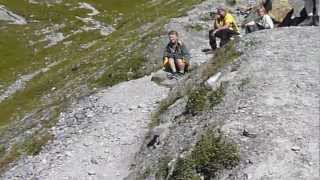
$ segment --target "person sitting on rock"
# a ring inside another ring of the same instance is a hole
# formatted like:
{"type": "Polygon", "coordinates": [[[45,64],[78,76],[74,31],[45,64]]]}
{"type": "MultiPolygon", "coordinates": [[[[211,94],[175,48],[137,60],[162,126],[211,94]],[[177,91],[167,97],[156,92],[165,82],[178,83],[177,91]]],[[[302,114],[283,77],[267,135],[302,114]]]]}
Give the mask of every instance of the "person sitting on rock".
{"type": "Polygon", "coordinates": [[[257,9],[258,16],[259,16],[257,20],[251,21],[246,24],[245,25],[246,33],[250,33],[256,31],[266,29],[272,29],[274,28],[274,24],[271,17],[267,14],[265,8],[263,7],[261,7],[257,9]]]}
{"type": "Polygon", "coordinates": [[[304,0],[304,7],[307,14],[307,18],[302,22],[298,25],[301,26],[313,26],[311,25],[319,26],[319,14],[320,16],[319,7],[319,0],[304,0]]]}
{"type": "Polygon", "coordinates": [[[170,31],[168,34],[169,42],[165,48],[163,58],[163,64],[165,71],[169,72],[175,77],[184,75],[185,72],[188,71],[190,56],[190,55],[184,43],[180,42],[178,38],[179,37],[178,32],[174,31],[170,31]]]}
{"type": "Polygon", "coordinates": [[[294,0],[289,0],[289,2],[293,8],[287,15],[284,19],[279,26],[280,27],[293,26],[310,26],[314,25],[315,26],[319,26],[319,17],[320,13],[319,8],[319,0],[304,0],[304,2],[297,2],[294,0]]]}
{"type": "Polygon", "coordinates": [[[222,7],[218,7],[217,10],[217,15],[214,22],[214,29],[210,30],[209,33],[210,47],[211,45],[212,50],[215,50],[217,47],[216,39],[217,37],[220,38],[220,47],[224,46],[230,39],[232,36],[240,34],[239,32],[239,28],[238,27],[235,19],[226,9],[222,7]]]}

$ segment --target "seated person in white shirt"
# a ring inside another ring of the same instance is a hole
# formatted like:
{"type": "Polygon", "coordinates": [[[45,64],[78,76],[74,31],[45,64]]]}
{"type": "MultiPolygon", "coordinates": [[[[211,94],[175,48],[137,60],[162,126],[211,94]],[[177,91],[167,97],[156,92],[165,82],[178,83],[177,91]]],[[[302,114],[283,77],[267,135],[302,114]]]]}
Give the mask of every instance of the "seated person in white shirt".
{"type": "Polygon", "coordinates": [[[274,24],[271,17],[267,14],[265,8],[261,7],[257,9],[257,12],[259,17],[257,19],[246,24],[245,25],[246,33],[250,33],[256,31],[266,29],[272,29],[274,28],[274,24]]]}

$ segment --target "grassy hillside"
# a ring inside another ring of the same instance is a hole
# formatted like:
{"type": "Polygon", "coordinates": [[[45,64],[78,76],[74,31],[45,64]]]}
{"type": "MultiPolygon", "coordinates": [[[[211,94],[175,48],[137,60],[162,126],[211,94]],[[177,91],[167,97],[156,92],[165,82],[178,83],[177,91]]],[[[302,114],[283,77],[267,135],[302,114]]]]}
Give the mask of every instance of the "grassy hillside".
{"type": "Polygon", "coordinates": [[[4,6],[11,11],[27,19],[28,25],[14,25],[1,22],[0,33],[0,93],[5,92],[8,87],[25,75],[37,73],[25,84],[24,88],[20,88],[9,97],[0,102],[0,129],[1,143],[9,154],[9,143],[16,144],[13,138],[18,136],[28,129],[32,130],[33,134],[40,132],[53,125],[58,114],[70,100],[90,92],[95,87],[105,87],[133,78],[139,77],[147,73],[141,66],[149,64],[144,53],[145,49],[154,37],[158,36],[163,26],[170,18],[183,15],[184,12],[203,0],[168,1],[162,0],[155,1],[141,0],[134,1],[124,0],[86,0],[82,1],[90,4],[101,13],[89,16],[92,10],[80,7],[79,1],[73,0],[67,0],[57,4],[53,1],[40,1],[43,3],[30,3],[26,0],[0,0],[0,4],[4,6]],[[107,27],[111,26],[116,30],[107,36],[103,35],[99,29],[94,30],[96,22],[107,27]],[[50,37],[63,34],[61,38],[55,43],[50,41],[50,37]],[[82,18],[92,18],[90,22],[85,22],[82,18]]]}

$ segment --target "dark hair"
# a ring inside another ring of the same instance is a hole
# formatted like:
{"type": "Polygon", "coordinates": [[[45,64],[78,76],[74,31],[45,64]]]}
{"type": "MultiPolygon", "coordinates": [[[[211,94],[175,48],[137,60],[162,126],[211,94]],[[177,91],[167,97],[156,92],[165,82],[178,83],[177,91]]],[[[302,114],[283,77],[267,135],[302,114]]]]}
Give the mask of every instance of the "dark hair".
{"type": "Polygon", "coordinates": [[[178,37],[179,36],[177,31],[171,30],[168,34],[168,36],[172,35],[176,35],[178,37]]]}

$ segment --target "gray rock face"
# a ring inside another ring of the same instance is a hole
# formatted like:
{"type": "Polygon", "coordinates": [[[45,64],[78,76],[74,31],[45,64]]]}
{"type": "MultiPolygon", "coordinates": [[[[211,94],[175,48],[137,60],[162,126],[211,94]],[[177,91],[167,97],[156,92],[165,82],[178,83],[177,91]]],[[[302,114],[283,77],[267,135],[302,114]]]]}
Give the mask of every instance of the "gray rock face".
{"type": "Polygon", "coordinates": [[[21,24],[19,25],[27,24],[26,19],[22,17],[6,9],[5,6],[4,6],[0,4],[0,21],[6,21],[12,24],[21,24]]]}
{"type": "Polygon", "coordinates": [[[254,49],[247,51],[241,58],[242,63],[235,76],[230,82],[231,87],[226,96],[225,107],[232,107],[231,115],[227,118],[222,129],[240,145],[242,161],[238,168],[221,176],[220,179],[241,179],[246,176],[248,180],[261,179],[290,179],[294,180],[305,179],[310,180],[319,178],[319,138],[320,132],[319,125],[320,59],[320,29],[315,27],[291,28],[276,29],[272,31],[262,31],[245,37],[246,41],[257,42],[254,49]],[[257,134],[254,138],[239,135],[244,129],[249,129],[249,133],[257,134]],[[242,92],[236,93],[237,84],[245,84],[242,92]],[[253,163],[245,163],[250,159],[253,163]]]}
{"type": "MultiPolygon", "coordinates": [[[[160,127],[165,126],[168,131],[150,132],[159,136],[160,142],[155,148],[143,147],[137,158],[136,174],[132,173],[128,179],[134,179],[148,169],[157,167],[161,158],[168,156],[174,159],[183,155],[197,142],[197,137],[203,133],[208,126],[219,126],[220,130],[239,145],[241,161],[239,166],[232,170],[222,172],[216,179],[245,179],[249,180],[264,179],[290,179],[297,180],[304,179],[311,180],[320,178],[319,170],[319,139],[320,134],[319,125],[320,60],[320,30],[316,27],[310,27],[302,28],[289,28],[275,29],[271,31],[261,31],[244,36],[239,45],[243,55],[236,60],[237,68],[225,67],[219,82],[228,82],[226,88],[223,102],[215,106],[213,110],[195,117],[183,116],[181,111],[185,106],[184,96],[160,115],[160,127]],[[178,115],[170,112],[181,112],[178,115]]],[[[148,177],[154,178],[154,174],[150,173],[148,177]]]]}

